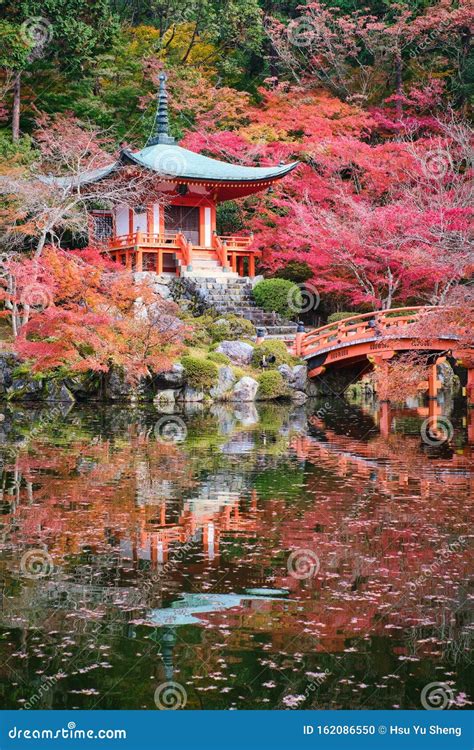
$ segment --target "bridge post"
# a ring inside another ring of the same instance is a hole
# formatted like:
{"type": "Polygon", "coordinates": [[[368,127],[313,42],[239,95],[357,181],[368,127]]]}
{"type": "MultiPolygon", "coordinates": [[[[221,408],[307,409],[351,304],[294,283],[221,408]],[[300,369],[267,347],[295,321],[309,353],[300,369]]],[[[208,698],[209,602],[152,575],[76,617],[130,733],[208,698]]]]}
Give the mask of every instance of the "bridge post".
{"type": "Polygon", "coordinates": [[[468,408],[467,413],[466,423],[467,429],[467,440],[469,446],[474,446],[474,408],[468,408]]]}
{"type": "Polygon", "coordinates": [[[305,328],[304,323],[298,322],[297,327],[297,331],[295,337],[295,355],[299,358],[302,354],[302,346],[305,333],[305,328]]]}
{"type": "Polygon", "coordinates": [[[255,344],[258,345],[260,344],[264,341],[266,333],[266,329],[263,327],[257,327],[256,330],[256,340],[255,344]]]}
{"type": "Polygon", "coordinates": [[[390,401],[382,401],[380,404],[380,409],[379,424],[380,434],[385,438],[389,436],[391,429],[392,415],[390,401]]]}
{"type": "Polygon", "coordinates": [[[474,365],[467,368],[467,379],[466,392],[468,407],[474,407],[474,365]]]}
{"type": "Polygon", "coordinates": [[[437,399],[438,391],[442,384],[438,377],[438,373],[437,366],[442,363],[446,361],[446,357],[438,357],[433,365],[431,365],[430,370],[428,376],[428,399],[437,399]]]}

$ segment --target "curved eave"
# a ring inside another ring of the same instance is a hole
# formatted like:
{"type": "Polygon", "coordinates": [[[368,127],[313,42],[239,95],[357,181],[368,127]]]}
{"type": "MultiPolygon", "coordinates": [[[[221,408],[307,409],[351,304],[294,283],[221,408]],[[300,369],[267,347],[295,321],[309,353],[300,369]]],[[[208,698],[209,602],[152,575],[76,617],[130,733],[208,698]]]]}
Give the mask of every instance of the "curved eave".
{"type": "Polygon", "coordinates": [[[111,174],[116,171],[119,166],[119,162],[115,162],[111,164],[99,169],[87,171],[79,175],[72,177],[69,176],[59,177],[47,175],[41,176],[38,179],[45,184],[63,188],[68,188],[79,187],[85,184],[91,184],[99,181],[107,177],[111,174]]]}
{"type": "Polygon", "coordinates": [[[229,164],[189,151],[178,146],[168,146],[159,150],[159,147],[150,147],[136,153],[124,150],[121,155],[121,163],[131,163],[155,172],[164,180],[216,186],[223,186],[235,188],[249,186],[261,188],[284,177],[296,168],[301,162],[296,161],[286,165],[280,165],[276,167],[252,167],[229,164]],[[187,167],[190,161],[193,168],[187,167]]]}

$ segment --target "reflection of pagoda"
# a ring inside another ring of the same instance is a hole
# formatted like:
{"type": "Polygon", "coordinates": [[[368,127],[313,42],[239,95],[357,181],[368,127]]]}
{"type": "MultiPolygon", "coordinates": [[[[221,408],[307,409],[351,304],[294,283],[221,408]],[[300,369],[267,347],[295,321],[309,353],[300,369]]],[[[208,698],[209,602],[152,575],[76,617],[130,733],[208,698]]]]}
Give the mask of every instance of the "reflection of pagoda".
{"type": "MultiPolygon", "coordinates": [[[[218,496],[212,498],[212,503],[206,495],[202,503],[202,498],[195,498],[184,502],[178,518],[169,519],[170,511],[166,502],[162,503],[156,515],[147,521],[143,516],[140,527],[139,545],[132,550],[132,556],[137,559],[145,559],[150,561],[153,568],[166,563],[172,549],[177,550],[182,546],[193,542],[202,549],[207,559],[212,562],[219,554],[219,542],[221,534],[229,532],[238,532],[254,536],[258,528],[257,511],[257,496],[254,490],[251,494],[249,510],[244,513],[240,507],[240,496],[236,493],[222,491],[218,496]]],[[[123,540],[122,551],[127,552],[127,542],[123,540]]]]}
{"type": "Polygon", "coordinates": [[[106,244],[112,258],[131,270],[216,277],[224,280],[230,276],[254,276],[256,251],[252,247],[252,236],[218,236],[216,232],[216,207],[221,202],[254,194],[269,187],[296,167],[298,163],[265,167],[242,166],[213,159],[178,146],[169,134],[167,96],[165,84],[166,77],[163,73],[160,77],[160,85],[154,129],[144,148],[136,152],[123,149],[117,162],[82,175],[81,184],[100,181],[112,175],[125,165],[142,173],[157,176],[153,189],[155,196],[135,206],[123,205],[111,210],[91,211],[90,233],[93,240],[106,244]]]}

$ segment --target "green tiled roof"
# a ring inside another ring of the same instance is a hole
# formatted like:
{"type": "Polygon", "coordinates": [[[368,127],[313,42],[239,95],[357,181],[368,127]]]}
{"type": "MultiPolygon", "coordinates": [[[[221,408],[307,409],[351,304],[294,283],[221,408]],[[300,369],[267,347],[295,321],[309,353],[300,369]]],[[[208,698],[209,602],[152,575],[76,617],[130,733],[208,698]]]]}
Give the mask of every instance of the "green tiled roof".
{"type": "Polygon", "coordinates": [[[253,167],[227,163],[191,151],[174,144],[157,144],[146,147],[135,153],[126,150],[122,153],[124,160],[132,162],[157,172],[167,177],[225,182],[252,182],[265,181],[281,177],[293,170],[300,162],[293,162],[289,164],[269,167],[253,167]]]}

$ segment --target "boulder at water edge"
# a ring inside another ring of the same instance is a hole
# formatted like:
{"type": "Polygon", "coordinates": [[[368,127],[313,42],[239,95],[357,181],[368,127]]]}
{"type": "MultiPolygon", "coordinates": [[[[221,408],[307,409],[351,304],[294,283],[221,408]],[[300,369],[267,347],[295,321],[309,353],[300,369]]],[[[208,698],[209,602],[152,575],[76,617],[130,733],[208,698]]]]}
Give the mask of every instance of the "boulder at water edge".
{"type": "Polygon", "coordinates": [[[224,340],[219,345],[216,352],[226,354],[233,363],[245,365],[250,364],[252,357],[254,347],[242,341],[232,341],[224,340]]]}
{"type": "Polygon", "coordinates": [[[258,382],[254,378],[247,376],[243,376],[235,385],[233,389],[232,399],[236,401],[240,401],[244,402],[249,401],[254,401],[255,399],[258,388],[258,382]]]}

